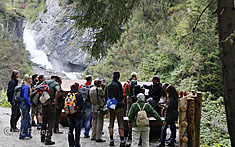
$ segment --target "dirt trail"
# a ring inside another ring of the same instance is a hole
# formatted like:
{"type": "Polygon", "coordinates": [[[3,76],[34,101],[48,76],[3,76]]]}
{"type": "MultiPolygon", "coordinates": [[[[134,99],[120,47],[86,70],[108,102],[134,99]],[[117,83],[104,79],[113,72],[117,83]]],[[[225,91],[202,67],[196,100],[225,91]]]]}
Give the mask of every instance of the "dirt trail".
{"type": "MultiPolygon", "coordinates": [[[[29,140],[19,140],[19,133],[15,133],[10,132],[9,124],[11,111],[10,112],[10,108],[4,108],[0,107],[0,141],[0,147],[40,147],[45,146],[44,144],[40,142],[40,133],[34,126],[32,129],[32,134],[33,138],[29,140]]],[[[83,131],[82,129],[81,138],[81,146],[84,147],[109,147],[108,123],[108,120],[105,120],[104,127],[104,132],[103,139],[107,140],[106,141],[105,143],[97,143],[89,139],[85,139],[83,135],[83,131]]],[[[53,146],[61,147],[68,146],[67,135],[68,131],[68,127],[66,127],[60,126],[61,130],[64,134],[54,134],[53,133],[52,140],[56,142],[56,144],[51,146],[53,146]]],[[[115,124],[114,133],[115,131],[114,138],[115,142],[115,146],[118,147],[119,145],[119,137],[117,128],[117,124],[115,124]]],[[[151,141],[150,147],[155,147],[158,143],[157,139],[156,141],[151,141]]],[[[20,120],[17,125],[18,128],[20,128],[20,120]]]]}

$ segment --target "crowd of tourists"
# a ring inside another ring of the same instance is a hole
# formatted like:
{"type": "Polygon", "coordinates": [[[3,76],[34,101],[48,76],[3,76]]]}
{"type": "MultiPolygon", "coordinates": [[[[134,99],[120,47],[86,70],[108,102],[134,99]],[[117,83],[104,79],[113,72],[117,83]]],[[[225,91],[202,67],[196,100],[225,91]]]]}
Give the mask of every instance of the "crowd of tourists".
{"type": "Polygon", "coordinates": [[[36,127],[41,133],[41,142],[47,145],[53,145],[56,143],[52,139],[52,133],[63,134],[60,130],[59,126],[62,109],[66,112],[68,120],[69,129],[68,136],[68,145],[71,147],[81,147],[80,141],[81,131],[84,125],[84,137],[98,143],[107,142],[102,137],[103,134],[104,116],[109,117],[109,146],[115,146],[114,137],[114,131],[115,119],[117,119],[118,127],[118,131],[120,139],[120,147],[131,146],[136,147],[140,145],[144,147],[149,147],[150,129],[149,117],[153,117],[162,124],[160,144],[157,147],[165,147],[166,139],[166,131],[169,125],[171,133],[167,146],[174,146],[176,139],[176,123],[178,119],[178,94],[176,90],[173,86],[166,83],[160,84],[160,78],[157,74],[152,77],[152,84],[140,86],[137,81],[137,73],[133,72],[130,78],[122,85],[120,81],[120,73],[117,71],[113,72],[113,77],[112,82],[106,84],[104,80],[99,77],[93,80],[91,75],[86,75],[86,84],[75,83],[70,86],[70,92],[66,96],[61,86],[62,82],[62,78],[56,75],[51,76],[48,80],[42,75],[35,74],[31,76],[27,74],[23,76],[23,80],[19,83],[20,72],[16,70],[12,70],[11,79],[8,84],[7,95],[12,107],[11,112],[10,126],[12,132],[19,132],[19,140],[32,139],[31,128],[36,127]],[[124,117],[128,117],[128,126],[129,128],[128,135],[124,135],[124,117]],[[18,120],[22,116],[20,129],[16,128],[18,120]],[[148,89],[148,94],[145,94],[145,89],[148,89]],[[89,131],[92,126],[92,132],[89,131]]]}

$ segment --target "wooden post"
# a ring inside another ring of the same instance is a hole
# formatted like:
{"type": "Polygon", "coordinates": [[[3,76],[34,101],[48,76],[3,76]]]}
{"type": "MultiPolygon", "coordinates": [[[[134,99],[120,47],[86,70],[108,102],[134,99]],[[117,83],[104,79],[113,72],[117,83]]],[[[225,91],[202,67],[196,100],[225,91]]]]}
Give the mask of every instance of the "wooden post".
{"type": "MultiPolygon", "coordinates": [[[[180,147],[188,147],[188,143],[187,130],[188,125],[187,118],[187,97],[184,97],[180,98],[178,102],[179,102],[179,133],[180,147]]],[[[179,92],[182,94],[183,94],[183,92],[179,92]]]]}
{"type": "Polygon", "coordinates": [[[188,105],[187,114],[188,126],[187,130],[188,140],[188,146],[191,147],[196,147],[195,138],[195,99],[193,98],[187,98],[187,107],[188,105]]]}
{"type": "Polygon", "coordinates": [[[195,97],[195,135],[196,147],[199,147],[200,145],[200,127],[201,117],[202,101],[202,93],[198,92],[197,95],[197,97],[195,97]]]}

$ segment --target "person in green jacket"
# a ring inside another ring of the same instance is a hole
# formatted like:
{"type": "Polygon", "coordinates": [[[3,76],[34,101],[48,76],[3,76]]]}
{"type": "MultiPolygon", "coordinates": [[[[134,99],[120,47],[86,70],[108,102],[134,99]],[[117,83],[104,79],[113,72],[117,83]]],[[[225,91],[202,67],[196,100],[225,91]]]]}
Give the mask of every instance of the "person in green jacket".
{"type": "Polygon", "coordinates": [[[131,147],[137,147],[139,142],[140,136],[142,140],[142,146],[145,147],[149,147],[149,135],[150,129],[149,125],[142,127],[138,127],[136,122],[137,118],[137,115],[140,110],[140,108],[144,110],[146,113],[148,117],[152,116],[153,117],[159,121],[161,121],[161,119],[157,112],[156,112],[150,104],[146,103],[145,102],[145,95],[142,93],[141,93],[137,95],[137,102],[132,104],[131,108],[130,109],[128,117],[129,127],[132,127],[132,137],[133,135],[132,143],[131,147]],[[143,108],[144,106],[144,109],[143,108]]]}

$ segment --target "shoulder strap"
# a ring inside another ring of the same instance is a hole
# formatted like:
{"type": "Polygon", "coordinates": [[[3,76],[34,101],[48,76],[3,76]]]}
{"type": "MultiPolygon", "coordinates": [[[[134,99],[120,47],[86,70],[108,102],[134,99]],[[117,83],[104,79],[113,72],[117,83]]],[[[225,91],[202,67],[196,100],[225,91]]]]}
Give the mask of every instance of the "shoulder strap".
{"type": "Polygon", "coordinates": [[[108,97],[108,84],[107,86],[107,99],[108,97]]]}
{"type": "Polygon", "coordinates": [[[141,110],[141,109],[140,105],[136,102],[136,103],[140,110],[141,110]]]}
{"type": "Polygon", "coordinates": [[[99,102],[98,91],[98,86],[96,89],[97,95],[98,104],[99,106],[99,102]]]}
{"type": "Polygon", "coordinates": [[[143,111],[147,103],[145,103],[142,109],[143,111]]]}

